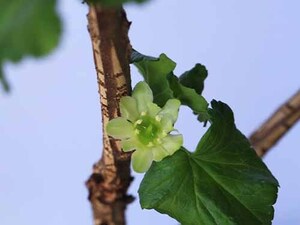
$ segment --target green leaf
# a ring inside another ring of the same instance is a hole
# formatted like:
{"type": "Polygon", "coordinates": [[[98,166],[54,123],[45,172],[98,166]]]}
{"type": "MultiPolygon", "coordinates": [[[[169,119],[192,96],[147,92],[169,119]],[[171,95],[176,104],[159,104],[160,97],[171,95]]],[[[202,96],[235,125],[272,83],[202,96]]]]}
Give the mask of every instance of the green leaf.
{"type": "Polygon", "coordinates": [[[178,78],[174,75],[169,73],[168,78],[169,84],[173,92],[174,97],[175,97],[180,100],[183,105],[187,105],[188,106],[192,109],[194,113],[198,114],[200,122],[206,121],[209,119],[208,108],[208,104],[204,97],[198,94],[194,89],[186,87],[180,83],[178,78]]]}
{"type": "Polygon", "coordinates": [[[206,78],[208,74],[207,70],[206,70],[205,66],[204,66],[200,64],[196,64],[191,70],[187,71],[180,76],[179,79],[180,83],[185,86],[193,89],[200,95],[201,95],[204,88],[204,81],[206,78]]]}
{"type": "Polygon", "coordinates": [[[146,0],[85,0],[85,2],[90,3],[99,3],[106,6],[119,6],[123,4],[124,3],[130,2],[141,3],[148,1],[146,0]]]}
{"type": "Polygon", "coordinates": [[[204,67],[199,64],[197,64],[192,70],[188,71],[181,76],[182,82],[190,86],[190,84],[193,80],[198,82],[197,84],[190,88],[183,85],[177,77],[173,74],[176,64],[164,54],[161,54],[159,58],[155,58],[150,56],[143,55],[138,52],[134,50],[131,56],[131,60],[138,69],[143,76],[146,82],[148,83],[152,90],[154,95],[154,102],[161,106],[165,104],[168,99],[172,98],[176,98],[180,100],[183,105],[186,105],[192,109],[194,113],[198,115],[198,118],[201,122],[209,120],[208,109],[208,104],[204,97],[198,94],[194,88],[202,92],[203,86],[203,82],[207,74],[203,71],[206,71],[204,67]],[[202,88],[200,81],[196,76],[200,77],[202,81],[202,88]]]}
{"type": "MultiPolygon", "coordinates": [[[[4,0],[0,0],[0,7],[1,11],[0,16],[0,70],[2,70],[3,63],[6,61],[19,62],[24,56],[30,56],[39,57],[48,54],[57,46],[61,31],[61,24],[58,16],[55,10],[56,6],[56,0],[30,0],[32,1],[16,0],[10,1],[4,0]]],[[[5,81],[3,73],[1,81],[5,81]]]]}
{"type": "Polygon", "coordinates": [[[137,63],[144,60],[145,61],[158,61],[159,59],[160,58],[156,58],[151,56],[144,55],[133,49],[132,48],[131,59],[131,63],[137,63]]]}
{"type": "Polygon", "coordinates": [[[154,98],[154,102],[161,107],[165,105],[166,101],[171,98],[174,98],[167,79],[167,75],[173,72],[177,64],[170,59],[164,54],[162,54],[157,58],[146,56],[134,51],[131,57],[131,60],[138,69],[143,76],[145,81],[147,82],[151,89],[153,93],[154,98]]]}
{"type": "Polygon", "coordinates": [[[10,90],[9,84],[8,83],[3,73],[2,64],[0,61],[0,83],[2,86],[4,90],[4,91],[9,92],[10,90]]]}
{"type": "Polygon", "coordinates": [[[176,219],[184,225],[243,225],[247,224],[256,225],[265,225],[270,224],[273,218],[274,210],[272,206],[276,202],[278,187],[278,182],[264,164],[251,147],[245,136],[236,129],[231,109],[224,103],[213,101],[210,112],[212,124],[204,136],[203,136],[194,153],[190,153],[183,148],[170,157],[165,158],[163,161],[153,164],[150,169],[146,174],[140,186],[139,191],[140,201],[142,208],[150,209],[154,209],[162,213],[165,213],[176,219]]]}

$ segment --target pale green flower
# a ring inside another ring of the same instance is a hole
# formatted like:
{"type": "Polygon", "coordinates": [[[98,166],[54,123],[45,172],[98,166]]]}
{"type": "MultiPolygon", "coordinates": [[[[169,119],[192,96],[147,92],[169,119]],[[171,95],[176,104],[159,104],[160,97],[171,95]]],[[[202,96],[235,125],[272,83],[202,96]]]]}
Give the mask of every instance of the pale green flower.
{"type": "Polygon", "coordinates": [[[152,161],[160,161],[164,158],[171,155],[179,149],[182,145],[183,139],[181,134],[171,134],[169,133],[175,130],[173,126],[177,119],[180,101],[176,99],[172,99],[168,100],[163,108],[160,107],[153,103],[153,95],[150,88],[146,82],[139,82],[134,89],[131,98],[130,96],[122,97],[120,101],[120,106],[121,116],[110,121],[107,125],[106,130],[109,135],[117,139],[121,139],[122,148],[124,152],[132,151],[135,150],[132,155],[132,164],[135,171],[141,173],[147,171],[151,165],[152,161]]]}

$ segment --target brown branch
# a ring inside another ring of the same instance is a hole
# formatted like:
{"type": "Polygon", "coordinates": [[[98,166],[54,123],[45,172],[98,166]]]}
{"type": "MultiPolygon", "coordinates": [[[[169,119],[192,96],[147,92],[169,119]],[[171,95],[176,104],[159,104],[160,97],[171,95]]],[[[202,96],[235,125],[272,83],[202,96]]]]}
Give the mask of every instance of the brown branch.
{"type": "Polygon", "coordinates": [[[250,136],[249,140],[259,156],[262,156],[267,153],[268,150],[275,145],[282,136],[286,134],[289,129],[300,119],[300,90],[298,90],[295,95],[291,97],[288,101],[278,108],[276,112],[256,131],[250,136]]]}
{"type": "Polygon", "coordinates": [[[125,225],[125,210],[127,205],[134,199],[126,194],[132,178],[130,175],[130,154],[122,152],[119,142],[108,137],[105,128],[108,121],[120,115],[119,108],[119,101],[121,97],[130,94],[131,90],[130,73],[129,63],[131,48],[128,37],[128,32],[130,24],[127,20],[125,12],[122,8],[104,8],[99,5],[91,5],[89,6],[88,21],[88,28],[92,43],[94,60],[96,68],[102,114],[103,136],[103,145],[102,158],[94,165],[92,174],[86,183],[89,193],[89,199],[92,205],[94,221],[94,225],[125,225]]]}

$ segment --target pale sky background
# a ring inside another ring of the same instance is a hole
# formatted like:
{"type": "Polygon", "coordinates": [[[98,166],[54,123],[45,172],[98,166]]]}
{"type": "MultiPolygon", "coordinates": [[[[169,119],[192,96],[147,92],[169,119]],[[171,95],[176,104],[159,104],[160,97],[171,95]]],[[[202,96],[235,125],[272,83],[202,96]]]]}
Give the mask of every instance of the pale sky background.
{"type": "MultiPolygon", "coordinates": [[[[91,172],[92,164],[99,159],[101,151],[101,127],[99,102],[90,41],[86,27],[87,23],[86,19],[87,7],[76,0],[60,0],[58,6],[64,22],[64,33],[58,49],[48,57],[39,60],[27,59],[18,65],[6,64],[5,71],[12,86],[11,95],[0,93],[0,225],[73,225],[92,224],[91,212],[84,183],[91,172]]],[[[132,22],[130,33],[131,43],[136,49],[145,54],[156,56],[163,52],[178,63],[176,73],[180,74],[198,62],[206,65],[209,72],[205,87],[204,95],[207,100],[215,99],[224,101],[234,110],[237,127],[248,136],[283,102],[300,88],[300,16],[299,12],[300,4],[299,0],[228,0],[224,1],[202,0],[153,0],[141,6],[131,4],[126,6],[128,17],[132,22]]],[[[275,206],[275,214],[274,225],[300,225],[300,197],[299,164],[300,126],[299,122],[264,159],[270,169],[280,182],[279,198],[275,206]]],[[[178,223],[167,216],[148,210],[141,210],[137,200],[127,208],[128,225],[174,225],[178,223]]],[[[176,127],[184,134],[186,147],[192,150],[205,130],[201,125],[195,127],[195,119],[189,110],[182,108],[180,117],[176,127]]],[[[135,195],[142,176],[138,175],[130,188],[130,193],[135,195]]],[[[136,70],[132,70],[134,84],[141,79],[136,70]]]]}

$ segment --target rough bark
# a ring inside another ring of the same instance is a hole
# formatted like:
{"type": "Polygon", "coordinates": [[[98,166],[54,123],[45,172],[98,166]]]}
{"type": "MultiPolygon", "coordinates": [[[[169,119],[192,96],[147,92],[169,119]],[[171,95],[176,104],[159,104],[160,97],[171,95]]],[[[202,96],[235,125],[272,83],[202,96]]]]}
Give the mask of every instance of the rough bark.
{"type": "Polygon", "coordinates": [[[298,90],[289,100],[279,107],[267,121],[256,131],[250,136],[249,140],[259,156],[262,156],[267,153],[269,149],[275,145],[287,132],[300,118],[300,90],[298,90]]]}
{"type": "Polygon", "coordinates": [[[94,221],[95,225],[125,225],[125,210],[127,205],[134,199],[126,194],[132,178],[130,172],[130,154],[122,152],[119,141],[109,138],[105,130],[108,121],[120,115],[119,108],[119,101],[122,96],[129,95],[131,91],[130,80],[130,72],[129,63],[131,48],[128,37],[128,31],[130,24],[127,20],[125,12],[122,8],[105,8],[99,5],[89,4],[88,27],[92,43],[94,60],[95,64],[99,89],[102,116],[103,134],[103,145],[102,158],[94,165],[92,174],[86,183],[89,193],[89,199],[92,205],[94,221]]]}

